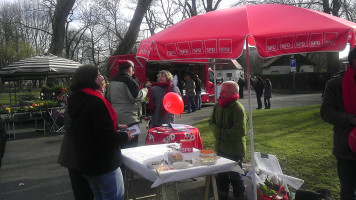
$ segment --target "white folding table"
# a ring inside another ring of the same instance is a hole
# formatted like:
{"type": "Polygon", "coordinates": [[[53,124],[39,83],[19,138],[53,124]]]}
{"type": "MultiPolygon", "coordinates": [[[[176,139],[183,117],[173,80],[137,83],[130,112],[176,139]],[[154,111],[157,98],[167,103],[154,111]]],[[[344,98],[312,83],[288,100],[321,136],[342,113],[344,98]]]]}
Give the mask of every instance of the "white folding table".
{"type": "MultiPolygon", "coordinates": [[[[213,187],[215,199],[218,199],[215,176],[214,174],[230,171],[238,172],[243,174],[244,173],[240,167],[236,162],[219,156],[215,165],[209,165],[195,166],[184,169],[175,169],[161,172],[158,174],[155,169],[151,169],[146,166],[147,163],[151,161],[168,160],[168,152],[173,150],[167,146],[170,144],[160,144],[158,145],[154,145],[142,146],[134,148],[122,149],[123,161],[126,167],[133,172],[152,182],[151,188],[161,187],[162,198],[166,200],[166,183],[171,183],[197,177],[206,176],[205,195],[205,199],[208,199],[210,179],[211,179],[213,187]]],[[[183,157],[183,160],[191,160],[199,157],[199,149],[194,149],[193,153],[182,153],[183,157]]],[[[133,186],[126,185],[126,196],[128,198],[128,188],[133,188],[133,186]]],[[[129,182],[134,182],[125,178],[126,184],[129,182]]],[[[178,191],[176,191],[176,197],[178,200],[178,191]]],[[[130,175],[130,172],[125,174],[130,175]]]]}

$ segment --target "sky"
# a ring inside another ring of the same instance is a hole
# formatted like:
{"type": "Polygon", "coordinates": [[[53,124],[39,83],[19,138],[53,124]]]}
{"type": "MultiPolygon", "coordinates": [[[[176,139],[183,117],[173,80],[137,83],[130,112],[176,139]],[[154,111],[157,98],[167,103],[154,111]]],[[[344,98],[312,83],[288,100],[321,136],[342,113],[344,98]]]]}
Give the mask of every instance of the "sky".
{"type": "MultiPolygon", "coordinates": [[[[219,9],[227,8],[232,4],[237,2],[234,0],[222,0],[220,4],[219,5],[219,9]]],[[[350,48],[348,44],[345,49],[339,53],[339,58],[347,57],[348,53],[350,48]]],[[[128,18],[132,17],[134,11],[133,11],[129,9],[122,9],[125,11],[122,13],[126,13],[126,16],[124,17],[128,18]]],[[[0,4],[4,2],[13,2],[17,0],[0,0],[0,4]]],[[[124,2],[127,0],[122,0],[121,3],[121,4],[125,4],[124,2]]]]}

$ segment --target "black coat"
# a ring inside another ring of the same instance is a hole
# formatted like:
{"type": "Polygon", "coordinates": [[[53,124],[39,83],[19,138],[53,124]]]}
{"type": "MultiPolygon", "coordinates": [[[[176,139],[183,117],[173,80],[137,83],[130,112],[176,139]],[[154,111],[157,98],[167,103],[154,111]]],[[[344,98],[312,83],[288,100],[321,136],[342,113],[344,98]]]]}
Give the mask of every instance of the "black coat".
{"type": "Polygon", "coordinates": [[[121,162],[121,152],[118,146],[128,141],[128,135],[125,133],[118,133],[114,131],[109,113],[103,101],[97,97],[86,94],[82,92],[74,92],[69,99],[68,104],[68,111],[70,119],[70,128],[67,133],[73,136],[75,144],[75,152],[78,160],[79,170],[85,175],[92,176],[96,176],[104,174],[114,170],[118,168],[121,162]]]}
{"type": "Polygon", "coordinates": [[[333,141],[334,145],[333,152],[335,156],[345,159],[352,160],[356,160],[356,154],[350,148],[348,144],[348,136],[353,126],[351,123],[351,119],[356,117],[349,113],[346,113],[344,107],[342,95],[342,82],[344,73],[340,73],[329,80],[326,85],[323,95],[322,103],[320,113],[323,120],[335,126],[333,127],[334,134],[333,141]]]}

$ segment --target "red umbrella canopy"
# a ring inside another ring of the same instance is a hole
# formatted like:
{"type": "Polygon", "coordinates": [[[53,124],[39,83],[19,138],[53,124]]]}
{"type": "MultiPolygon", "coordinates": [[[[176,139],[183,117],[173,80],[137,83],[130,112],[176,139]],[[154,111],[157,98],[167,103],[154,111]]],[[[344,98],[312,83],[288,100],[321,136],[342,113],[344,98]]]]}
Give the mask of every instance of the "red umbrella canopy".
{"type": "Polygon", "coordinates": [[[318,11],[288,5],[272,4],[262,4],[258,5],[249,5],[219,10],[192,17],[182,21],[146,39],[141,42],[137,52],[137,56],[152,60],[172,60],[208,58],[214,58],[237,59],[241,54],[247,37],[249,37],[250,44],[254,43],[260,56],[263,57],[271,57],[279,55],[310,52],[331,51],[342,51],[349,41],[353,47],[355,41],[356,27],[356,23],[318,11]]]}

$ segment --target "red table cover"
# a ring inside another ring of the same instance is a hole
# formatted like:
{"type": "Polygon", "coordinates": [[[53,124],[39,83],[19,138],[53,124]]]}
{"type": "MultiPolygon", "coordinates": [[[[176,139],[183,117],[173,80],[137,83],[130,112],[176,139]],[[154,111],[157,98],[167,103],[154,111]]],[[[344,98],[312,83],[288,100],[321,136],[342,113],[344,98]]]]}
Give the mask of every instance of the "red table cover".
{"type": "Polygon", "coordinates": [[[193,147],[197,149],[203,149],[203,145],[201,139],[199,129],[196,128],[191,126],[186,126],[190,128],[176,130],[171,128],[163,127],[157,127],[150,129],[149,129],[145,142],[146,145],[156,144],[173,143],[180,143],[180,140],[187,139],[193,140],[193,147]]]}

